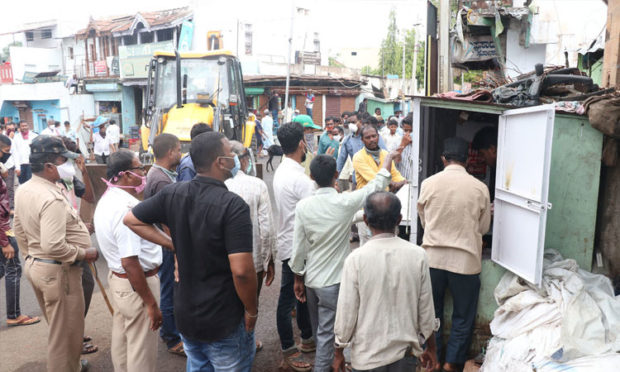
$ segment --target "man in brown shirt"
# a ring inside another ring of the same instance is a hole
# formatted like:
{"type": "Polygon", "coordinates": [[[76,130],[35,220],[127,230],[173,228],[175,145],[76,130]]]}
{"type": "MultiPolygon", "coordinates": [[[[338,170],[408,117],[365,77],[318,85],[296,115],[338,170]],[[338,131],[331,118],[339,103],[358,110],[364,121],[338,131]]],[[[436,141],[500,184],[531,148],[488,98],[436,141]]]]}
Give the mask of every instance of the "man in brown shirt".
{"type": "Polygon", "coordinates": [[[82,371],[88,368],[86,361],[80,362],[84,325],[84,300],[81,277],[82,273],[81,261],[95,262],[98,255],[96,249],[91,247],[90,235],[86,227],[55,183],[64,177],[68,158],[76,158],[77,154],[68,151],[59,137],[39,136],[32,141],[31,147],[30,162],[34,176],[16,191],[14,228],[17,241],[25,260],[24,271],[31,283],[44,316],[49,325],[47,370],[51,372],[62,371],[82,371]]]}
{"type": "MultiPolygon", "coordinates": [[[[445,291],[449,288],[454,301],[451,332],[445,351],[445,363],[442,370],[449,371],[461,370],[469,347],[476,313],[480,284],[479,274],[481,270],[482,235],[489,230],[491,217],[489,192],[485,184],[468,174],[465,168],[468,152],[468,143],[460,138],[445,139],[442,159],[445,169],[423,181],[417,206],[421,224],[424,229],[423,245],[428,257],[436,317],[443,323],[443,308],[445,291]]],[[[442,328],[437,334],[437,355],[439,361],[442,351],[442,328]]],[[[440,369],[440,364],[434,369],[440,369]]]]}

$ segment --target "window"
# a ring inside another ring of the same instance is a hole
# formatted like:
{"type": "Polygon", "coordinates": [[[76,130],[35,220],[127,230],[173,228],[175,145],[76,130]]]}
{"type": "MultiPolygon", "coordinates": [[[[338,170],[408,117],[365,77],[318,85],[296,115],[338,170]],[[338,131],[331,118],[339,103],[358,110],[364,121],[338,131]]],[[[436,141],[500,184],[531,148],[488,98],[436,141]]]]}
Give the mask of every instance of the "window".
{"type": "Polygon", "coordinates": [[[68,55],[70,60],[73,60],[74,58],[74,51],[73,47],[68,47],[67,53],[68,55]]]}
{"type": "Polygon", "coordinates": [[[252,25],[250,24],[246,24],[245,27],[245,54],[248,55],[252,55],[252,38],[253,40],[252,25]]]}
{"type": "Polygon", "coordinates": [[[314,41],[313,43],[314,47],[314,51],[316,52],[320,52],[320,42],[319,35],[318,33],[314,33],[314,41]]]}
{"type": "Polygon", "coordinates": [[[25,36],[27,41],[33,41],[34,39],[34,33],[31,31],[27,31],[26,33],[25,31],[25,36]]]}
{"type": "Polygon", "coordinates": [[[173,29],[163,29],[165,30],[160,30],[156,31],[157,33],[157,37],[158,41],[165,41],[172,40],[173,38],[173,29]]]}
{"type": "Polygon", "coordinates": [[[41,31],[41,39],[51,39],[52,37],[52,31],[50,29],[46,29],[41,31]]]}
{"type": "Polygon", "coordinates": [[[154,39],[153,32],[142,32],[140,37],[141,41],[141,45],[142,44],[152,43],[154,39]]]}
{"type": "Polygon", "coordinates": [[[123,36],[124,45],[133,45],[137,44],[137,36],[135,35],[129,35],[127,36],[123,36]]]}
{"type": "Polygon", "coordinates": [[[354,52],[351,52],[351,56],[357,56],[357,52],[356,51],[352,51],[354,52]]]}

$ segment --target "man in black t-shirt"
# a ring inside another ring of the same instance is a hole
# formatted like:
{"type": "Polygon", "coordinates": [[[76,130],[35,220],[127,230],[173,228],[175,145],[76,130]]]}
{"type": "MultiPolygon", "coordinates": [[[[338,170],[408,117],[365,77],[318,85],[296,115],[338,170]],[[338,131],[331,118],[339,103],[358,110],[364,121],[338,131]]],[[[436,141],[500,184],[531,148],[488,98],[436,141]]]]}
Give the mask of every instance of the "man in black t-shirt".
{"type": "Polygon", "coordinates": [[[240,167],[237,156],[232,152],[230,142],[220,133],[208,132],[196,136],[192,141],[190,154],[198,175],[189,182],[182,182],[167,186],[153,196],[133,208],[124,219],[125,224],[141,237],[166,247],[174,247],[178,263],[179,281],[174,293],[174,311],[176,323],[188,358],[187,371],[197,371],[215,367],[216,370],[250,371],[255,354],[254,327],[258,316],[257,303],[257,281],[252,255],[252,224],[248,205],[237,195],[228,191],[223,181],[235,175],[240,167]],[[154,227],[155,223],[165,224],[170,229],[171,240],[154,227]]]}

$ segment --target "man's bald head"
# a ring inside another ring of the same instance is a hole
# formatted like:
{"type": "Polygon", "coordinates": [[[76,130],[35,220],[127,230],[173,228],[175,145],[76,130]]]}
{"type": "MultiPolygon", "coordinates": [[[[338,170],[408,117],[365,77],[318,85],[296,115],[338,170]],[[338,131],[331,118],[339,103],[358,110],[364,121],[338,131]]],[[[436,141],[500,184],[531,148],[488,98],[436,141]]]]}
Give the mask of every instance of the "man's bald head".
{"type": "Polygon", "coordinates": [[[371,229],[383,232],[393,232],[400,222],[402,218],[401,213],[401,204],[399,199],[394,194],[383,191],[379,191],[371,194],[367,197],[364,208],[364,218],[366,222],[371,229]]]}

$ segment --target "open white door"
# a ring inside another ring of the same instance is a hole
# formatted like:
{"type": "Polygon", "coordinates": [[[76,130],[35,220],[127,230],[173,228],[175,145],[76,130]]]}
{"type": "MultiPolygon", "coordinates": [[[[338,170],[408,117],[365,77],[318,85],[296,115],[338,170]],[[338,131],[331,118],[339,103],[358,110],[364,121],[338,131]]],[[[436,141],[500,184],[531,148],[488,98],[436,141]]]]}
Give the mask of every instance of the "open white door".
{"type": "Polygon", "coordinates": [[[410,161],[414,166],[415,171],[413,172],[412,179],[408,179],[408,185],[403,186],[407,188],[409,201],[407,209],[403,209],[404,213],[402,213],[404,220],[408,215],[407,224],[409,225],[410,237],[410,242],[417,243],[417,203],[419,191],[420,151],[420,143],[421,107],[421,102],[420,98],[414,98],[412,104],[413,119],[411,136],[412,140],[411,144],[412,148],[410,159],[402,159],[402,161],[410,161]]]}
{"type": "Polygon", "coordinates": [[[554,105],[539,106],[505,111],[500,117],[499,123],[493,230],[492,260],[535,285],[541,284],[547,210],[551,208],[548,198],[549,177],[554,116],[554,105]]]}

